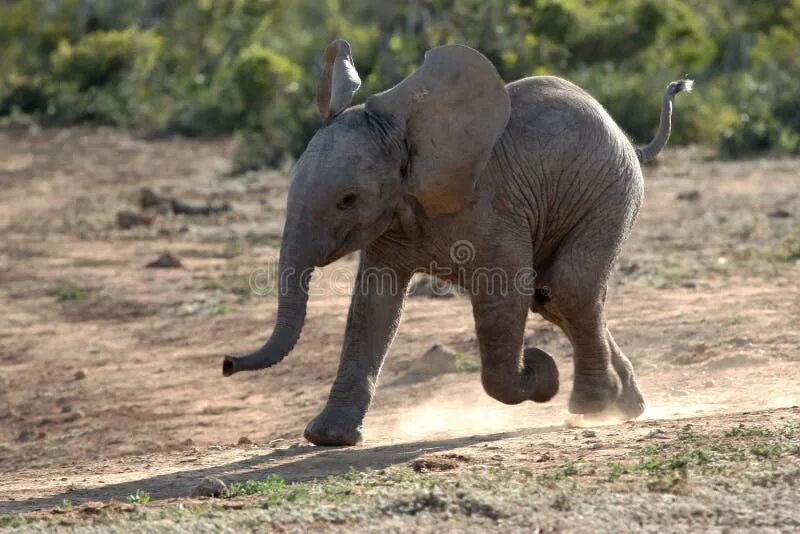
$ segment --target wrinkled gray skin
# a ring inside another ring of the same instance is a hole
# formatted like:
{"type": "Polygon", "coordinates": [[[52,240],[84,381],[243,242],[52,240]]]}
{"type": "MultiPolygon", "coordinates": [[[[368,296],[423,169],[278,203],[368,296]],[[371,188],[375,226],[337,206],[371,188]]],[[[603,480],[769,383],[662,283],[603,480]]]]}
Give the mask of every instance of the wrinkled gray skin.
{"type": "MultiPolygon", "coordinates": [[[[639,212],[643,195],[641,160],[655,156],[668,140],[672,96],[691,84],[672,82],[664,96],[660,129],[652,144],[637,151],[603,108],[590,95],[568,81],[553,77],[532,77],[504,85],[489,61],[473,50],[459,45],[430,50],[421,69],[396,87],[344,111],[319,105],[328,120],[312,139],[293,172],[280,260],[282,279],[277,322],[270,340],[258,351],[245,357],[224,359],[223,373],[264,368],[279,362],[294,346],[302,329],[307,298],[304,287],[314,266],[324,266],[354,250],[361,250],[359,274],[350,309],[339,369],[325,409],[306,426],[305,437],[317,445],[353,445],[362,440],[362,423],[373,396],[381,367],[401,317],[407,284],[414,272],[429,272],[463,287],[470,294],[481,355],[481,378],[486,394],[506,404],[549,401],[558,391],[558,371],[552,358],[542,350],[523,347],[524,328],[530,310],[562,328],[574,350],[574,382],[568,408],[575,414],[591,414],[614,408],[635,419],[645,407],[630,363],[607,330],[604,309],[608,279],[614,261],[639,212]],[[488,268],[512,281],[506,292],[473,274],[488,268]],[[514,290],[515,275],[535,269],[535,291],[514,290]],[[394,274],[395,287],[388,288],[385,277],[369,275],[377,269],[394,274]]],[[[326,71],[321,81],[317,100],[347,102],[359,84],[336,77],[337,62],[352,62],[347,42],[337,40],[326,49],[326,71]]]]}

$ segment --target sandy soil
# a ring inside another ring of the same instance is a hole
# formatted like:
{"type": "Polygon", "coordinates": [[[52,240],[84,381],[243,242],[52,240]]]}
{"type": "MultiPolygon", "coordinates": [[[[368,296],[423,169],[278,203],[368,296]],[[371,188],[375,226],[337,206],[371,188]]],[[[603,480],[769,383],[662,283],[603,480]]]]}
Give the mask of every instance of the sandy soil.
{"type": "MultiPolygon", "coordinates": [[[[139,140],[112,130],[0,130],[0,514],[33,528],[59,517],[53,510],[64,505],[124,499],[138,490],[151,494],[150,508],[173,506],[188,496],[200,477],[211,474],[229,482],[279,475],[289,482],[323,478],[357,469],[414,471],[408,462],[444,451],[491,463],[493,446],[503,448],[501,465],[538,469],[541,454],[595,463],[627,458],[633,444],[657,426],[677,437],[687,418],[712,440],[739,424],[776,427],[800,418],[800,345],[800,160],[706,161],[698,150],[673,150],[647,171],[647,198],[641,217],[615,272],[608,305],[609,328],[634,363],[649,407],[640,421],[599,427],[600,448],[575,447],[585,430],[564,428],[571,373],[570,349],[562,334],[538,317],[529,318],[528,341],[555,355],[562,372],[562,391],[550,404],[507,407],[484,395],[476,372],[449,373],[422,379],[411,377],[413,366],[433,343],[445,344],[475,360],[478,351],[467,299],[410,298],[366,424],[367,441],[359,448],[325,450],[307,446],[301,437],[304,426],[323,406],[338,361],[349,296],[328,273],[353,271],[357,258],[347,257],[318,276],[301,341],[286,362],[265,372],[221,378],[220,356],[255,348],[269,332],[275,315],[276,298],[254,294],[249,281],[277,256],[287,185],[286,173],[266,172],[231,178],[224,174],[231,141],[139,140]],[[230,201],[232,211],[209,216],[159,214],[152,225],[123,230],[114,223],[118,210],[136,211],[141,187],[155,187],[190,202],[230,201]],[[145,265],[167,249],[182,259],[182,269],[146,269],[145,265]]],[[[384,527],[437,529],[441,516],[419,523],[415,515],[390,516],[384,527]]],[[[338,525],[335,520],[255,517],[279,525],[338,525]]],[[[790,438],[785,452],[770,459],[776,469],[800,464],[790,438]]],[[[764,528],[800,528],[789,510],[764,528]]],[[[787,483],[773,498],[800,497],[800,487],[787,483]]],[[[446,476],[469,476],[469,465],[456,465],[446,476]]],[[[94,526],[97,516],[70,519],[69,524],[94,526]]],[[[587,510],[550,508],[552,514],[584,514],[587,510]]],[[[572,529],[552,522],[537,526],[545,530],[572,529]]],[[[609,518],[621,525],[630,518],[625,511],[609,518]]],[[[112,512],[101,525],[120,528],[112,512]]],[[[666,526],[671,516],[656,517],[654,525],[666,526]]],[[[234,509],[223,521],[241,521],[234,509]]],[[[748,476],[733,469],[731,481],[748,476]]],[[[613,487],[625,488],[623,477],[613,487]]]]}

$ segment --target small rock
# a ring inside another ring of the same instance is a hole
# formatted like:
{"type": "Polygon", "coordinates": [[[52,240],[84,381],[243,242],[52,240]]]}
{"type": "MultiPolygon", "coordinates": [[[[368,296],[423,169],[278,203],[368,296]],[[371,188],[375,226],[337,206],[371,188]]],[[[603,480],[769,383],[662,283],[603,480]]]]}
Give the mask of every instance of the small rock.
{"type": "Polygon", "coordinates": [[[597,436],[597,434],[595,431],[591,430],[585,430],[581,433],[583,437],[588,438],[593,438],[597,436]]]}
{"type": "Polygon", "coordinates": [[[170,199],[160,193],[157,189],[147,187],[140,189],[139,198],[139,206],[144,209],[155,207],[159,208],[166,205],[168,208],[170,203],[170,199]]]}
{"type": "Polygon", "coordinates": [[[72,422],[82,418],[86,416],[85,415],[83,411],[79,410],[76,410],[69,413],[68,414],[63,420],[65,422],[72,422]]]}
{"type": "Polygon", "coordinates": [[[79,511],[85,514],[92,514],[90,515],[98,514],[105,508],[106,504],[102,502],[98,501],[89,501],[91,502],[86,502],[80,505],[79,511]]]}
{"type": "Polygon", "coordinates": [[[232,210],[231,205],[227,202],[212,204],[196,204],[184,202],[175,198],[171,198],[170,201],[172,211],[177,214],[196,215],[204,215],[206,216],[214,214],[226,212],[232,210]]]}
{"type": "Polygon", "coordinates": [[[459,465],[460,461],[458,457],[431,456],[417,459],[410,463],[412,469],[416,472],[446,471],[456,469],[459,465]]]}
{"type": "Polygon", "coordinates": [[[418,372],[437,374],[442,374],[456,371],[456,354],[448,348],[438,344],[431,347],[422,357],[417,363],[414,370],[418,372]]]}
{"type": "Polygon", "coordinates": [[[7,418],[15,418],[19,417],[19,415],[13,408],[9,407],[8,408],[1,410],[0,411],[0,420],[6,419],[7,418]]]}
{"type": "Polygon", "coordinates": [[[179,268],[183,267],[181,260],[177,256],[167,251],[160,255],[157,259],[151,262],[146,265],[147,268],[179,268]]]}
{"type": "Polygon", "coordinates": [[[634,262],[630,263],[621,265],[618,269],[622,274],[627,275],[631,275],[640,269],[641,267],[639,263],[634,262]]]}
{"type": "Polygon", "coordinates": [[[241,446],[242,445],[249,445],[253,443],[248,437],[244,436],[243,436],[238,439],[238,440],[237,444],[241,446]]]}
{"type": "Polygon", "coordinates": [[[654,429],[645,436],[646,439],[667,439],[667,433],[665,430],[658,428],[654,429]]]}
{"type": "Polygon", "coordinates": [[[35,438],[36,434],[33,430],[29,429],[24,429],[17,435],[17,441],[26,442],[30,441],[35,438]]]}
{"type": "Polygon", "coordinates": [[[192,497],[227,497],[229,493],[227,486],[223,481],[215,477],[207,476],[202,479],[192,492],[192,497]]]}
{"type": "Polygon", "coordinates": [[[714,380],[708,379],[710,380],[705,381],[703,385],[707,388],[712,388],[716,386],[716,382],[714,380]]]}
{"type": "Polygon", "coordinates": [[[780,208],[775,210],[774,210],[767,215],[771,218],[780,218],[778,219],[790,218],[793,216],[791,213],[786,210],[780,208]]]}
{"type": "Polygon", "coordinates": [[[121,211],[116,214],[116,222],[118,227],[122,229],[129,229],[135,226],[148,226],[152,225],[155,219],[154,215],[138,213],[129,211],[121,211]]]}
{"type": "Polygon", "coordinates": [[[272,448],[276,448],[280,446],[286,442],[286,440],[282,438],[272,439],[268,444],[268,447],[272,448]]]}
{"type": "Polygon", "coordinates": [[[72,411],[72,406],[68,404],[63,404],[65,405],[61,406],[61,413],[68,413],[72,411]]]}
{"type": "Polygon", "coordinates": [[[677,196],[677,200],[681,200],[691,202],[695,202],[699,200],[701,195],[699,191],[695,190],[685,191],[679,192],[677,196]]]}
{"type": "Polygon", "coordinates": [[[85,369],[79,369],[74,373],[73,377],[75,381],[83,380],[84,379],[88,377],[87,373],[85,369]]]}

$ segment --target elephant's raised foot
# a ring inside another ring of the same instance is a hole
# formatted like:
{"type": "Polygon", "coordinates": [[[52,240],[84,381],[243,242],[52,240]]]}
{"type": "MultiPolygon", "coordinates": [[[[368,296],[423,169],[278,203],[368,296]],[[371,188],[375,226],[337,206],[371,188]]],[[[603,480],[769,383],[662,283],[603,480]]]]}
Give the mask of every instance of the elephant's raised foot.
{"type": "Polygon", "coordinates": [[[360,424],[349,423],[348,420],[353,419],[346,413],[337,413],[337,410],[330,410],[326,409],[311,421],[307,426],[304,433],[305,438],[310,442],[319,446],[351,446],[360,444],[363,440],[362,428],[360,424]]]}
{"type": "Polygon", "coordinates": [[[524,367],[523,374],[531,374],[534,378],[536,382],[536,387],[530,399],[536,402],[546,402],[550,400],[558,393],[559,387],[559,372],[554,359],[548,353],[541,349],[534,347],[527,347],[524,351],[523,359],[524,367]]]}
{"type": "Polygon", "coordinates": [[[484,365],[482,372],[482,381],[484,389],[489,396],[505,404],[518,404],[525,401],[545,402],[550,400],[559,390],[559,373],[555,362],[549,354],[538,348],[529,347],[525,349],[523,357],[523,368],[512,372],[502,371],[484,365]]]}

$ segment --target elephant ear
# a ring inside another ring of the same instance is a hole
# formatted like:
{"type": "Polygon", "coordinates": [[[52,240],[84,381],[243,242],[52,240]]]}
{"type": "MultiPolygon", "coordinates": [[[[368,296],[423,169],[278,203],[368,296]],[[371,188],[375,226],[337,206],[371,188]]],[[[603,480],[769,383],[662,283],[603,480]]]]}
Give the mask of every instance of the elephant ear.
{"type": "Polygon", "coordinates": [[[490,61],[478,51],[464,45],[451,45],[434,48],[426,53],[423,65],[416,71],[393,88],[370,98],[366,105],[369,112],[390,114],[405,128],[406,142],[409,148],[409,193],[418,200],[429,217],[458,211],[467,205],[495,144],[505,129],[510,113],[510,100],[503,81],[490,61]]]}
{"type": "Polygon", "coordinates": [[[353,63],[349,42],[342,39],[337,39],[328,45],[324,53],[324,69],[317,86],[316,100],[319,111],[323,118],[328,119],[342,112],[350,103],[354,94],[360,87],[361,81],[353,63]]]}

